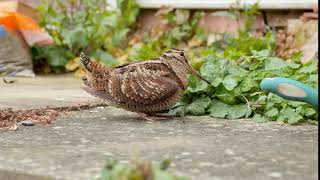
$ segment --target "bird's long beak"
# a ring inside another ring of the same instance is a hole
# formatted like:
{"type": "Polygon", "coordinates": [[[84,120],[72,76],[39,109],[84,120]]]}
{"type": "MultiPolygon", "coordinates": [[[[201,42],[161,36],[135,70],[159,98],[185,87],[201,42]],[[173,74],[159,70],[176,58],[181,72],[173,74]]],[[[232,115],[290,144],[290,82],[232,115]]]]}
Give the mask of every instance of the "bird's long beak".
{"type": "Polygon", "coordinates": [[[190,64],[189,66],[189,70],[191,73],[192,74],[199,78],[200,79],[204,81],[210,85],[211,83],[197,72],[197,71],[192,68],[190,64]]]}

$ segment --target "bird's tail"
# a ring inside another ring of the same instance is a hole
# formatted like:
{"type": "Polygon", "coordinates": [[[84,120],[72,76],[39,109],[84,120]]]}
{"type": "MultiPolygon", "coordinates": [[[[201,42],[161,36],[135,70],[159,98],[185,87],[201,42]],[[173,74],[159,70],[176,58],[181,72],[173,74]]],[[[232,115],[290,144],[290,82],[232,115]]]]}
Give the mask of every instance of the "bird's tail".
{"type": "Polygon", "coordinates": [[[93,76],[97,76],[103,74],[107,74],[112,70],[108,67],[103,65],[96,61],[92,59],[83,52],[81,52],[80,55],[80,59],[85,69],[93,75],[93,76]]]}
{"type": "Polygon", "coordinates": [[[88,56],[83,52],[81,52],[80,55],[80,59],[85,69],[89,70],[90,72],[90,68],[91,69],[89,65],[91,60],[90,61],[90,57],[88,56]]]}

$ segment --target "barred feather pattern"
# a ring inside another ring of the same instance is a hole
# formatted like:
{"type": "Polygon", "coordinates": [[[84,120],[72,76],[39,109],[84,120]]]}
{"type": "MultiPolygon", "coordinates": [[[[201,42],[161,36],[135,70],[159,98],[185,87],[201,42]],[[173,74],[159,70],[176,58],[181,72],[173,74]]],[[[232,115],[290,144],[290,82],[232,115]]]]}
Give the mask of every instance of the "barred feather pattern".
{"type": "Polygon", "coordinates": [[[165,53],[166,55],[156,59],[148,60],[124,65],[114,68],[110,68],[102,65],[95,61],[93,61],[82,55],[81,58],[87,72],[87,76],[83,79],[86,86],[84,90],[93,95],[106,101],[111,105],[117,106],[126,109],[130,111],[139,112],[150,114],[166,110],[173,106],[180,98],[186,88],[187,74],[187,65],[183,61],[179,61],[179,58],[175,58],[171,51],[165,53]]]}

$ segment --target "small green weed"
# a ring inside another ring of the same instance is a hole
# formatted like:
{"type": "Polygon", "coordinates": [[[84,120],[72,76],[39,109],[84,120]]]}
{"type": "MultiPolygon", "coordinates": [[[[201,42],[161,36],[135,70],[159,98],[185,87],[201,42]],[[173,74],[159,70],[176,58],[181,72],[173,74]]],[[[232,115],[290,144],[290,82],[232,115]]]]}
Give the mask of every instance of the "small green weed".
{"type": "Polygon", "coordinates": [[[137,161],[129,165],[127,165],[119,164],[117,161],[111,160],[106,163],[106,164],[103,168],[100,174],[100,176],[95,180],[151,180],[189,180],[189,178],[185,177],[177,176],[173,175],[167,171],[168,167],[170,166],[170,162],[169,160],[165,160],[159,164],[157,165],[151,163],[146,161],[137,161]]]}

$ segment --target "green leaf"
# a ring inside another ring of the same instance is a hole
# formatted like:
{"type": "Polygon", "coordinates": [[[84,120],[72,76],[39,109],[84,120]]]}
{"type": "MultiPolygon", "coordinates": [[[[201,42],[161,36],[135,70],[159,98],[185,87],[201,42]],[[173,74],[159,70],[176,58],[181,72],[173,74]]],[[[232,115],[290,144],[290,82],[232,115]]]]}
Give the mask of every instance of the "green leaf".
{"type": "Polygon", "coordinates": [[[197,77],[193,76],[189,76],[189,78],[187,90],[192,93],[203,92],[201,91],[206,91],[206,90],[208,86],[209,85],[205,82],[201,81],[199,81],[197,77]]]}
{"type": "Polygon", "coordinates": [[[51,66],[56,67],[62,67],[73,58],[73,54],[66,49],[67,48],[60,46],[52,45],[50,46],[44,47],[39,49],[41,56],[45,58],[51,66]]]}
{"type": "Polygon", "coordinates": [[[105,51],[99,50],[94,51],[91,55],[91,56],[100,61],[104,64],[108,66],[112,66],[117,64],[118,63],[116,59],[110,54],[105,51]]]}
{"type": "Polygon", "coordinates": [[[236,19],[236,15],[233,13],[229,11],[218,11],[211,13],[211,15],[216,16],[228,17],[235,20],[236,19]]]}
{"type": "Polygon", "coordinates": [[[236,97],[232,91],[228,91],[225,87],[220,85],[216,90],[216,92],[214,94],[215,97],[221,101],[227,104],[237,104],[239,101],[236,97]]]}
{"type": "Polygon", "coordinates": [[[248,73],[248,71],[238,66],[232,65],[234,66],[230,66],[228,70],[229,74],[233,76],[234,77],[240,78],[244,78],[248,73]]]}
{"type": "Polygon", "coordinates": [[[248,77],[244,79],[241,84],[241,91],[243,92],[247,92],[249,91],[256,86],[257,86],[257,83],[250,77],[248,77]]]}
{"type": "Polygon", "coordinates": [[[165,170],[168,169],[171,163],[172,162],[168,159],[165,160],[164,160],[160,163],[159,167],[161,170],[165,170]]]}
{"type": "Polygon", "coordinates": [[[212,100],[212,102],[210,108],[208,109],[208,113],[209,112],[211,117],[220,118],[225,118],[228,114],[229,113],[228,106],[227,104],[223,103],[220,101],[216,100],[212,100]]]}
{"type": "Polygon", "coordinates": [[[271,118],[274,118],[278,116],[279,112],[277,108],[271,108],[271,109],[267,111],[264,115],[271,118]]]}
{"type": "Polygon", "coordinates": [[[211,85],[215,87],[217,87],[222,83],[223,79],[221,77],[217,77],[211,81],[211,85]]]}
{"type": "Polygon", "coordinates": [[[201,75],[203,75],[203,77],[210,81],[213,86],[216,87],[221,83],[223,78],[224,78],[225,69],[226,67],[227,61],[222,59],[218,59],[212,56],[207,56],[204,63],[200,69],[201,75]]]}
{"type": "Polygon", "coordinates": [[[279,58],[275,57],[271,57],[270,59],[269,57],[265,64],[265,69],[268,70],[273,70],[282,69],[288,66],[288,63],[285,61],[279,58]]]}
{"type": "Polygon", "coordinates": [[[298,73],[312,73],[317,71],[318,70],[317,65],[312,63],[313,64],[309,64],[305,66],[304,66],[298,70],[298,73]]]}
{"type": "Polygon", "coordinates": [[[247,105],[245,104],[229,105],[222,102],[216,100],[212,100],[212,102],[210,108],[208,109],[208,113],[209,111],[211,117],[220,118],[225,118],[227,117],[229,119],[237,119],[241,118],[245,116],[248,110],[247,105]]]}
{"type": "Polygon", "coordinates": [[[253,119],[255,122],[262,123],[267,122],[270,120],[268,118],[259,114],[255,114],[253,117],[253,119]]]}
{"type": "Polygon", "coordinates": [[[262,57],[266,57],[270,56],[271,52],[269,51],[271,50],[265,49],[264,50],[258,51],[253,50],[252,53],[254,56],[262,57]]]}
{"type": "Polygon", "coordinates": [[[72,30],[63,30],[62,34],[63,36],[63,43],[65,43],[70,49],[75,48],[86,48],[88,45],[87,41],[88,42],[86,34],[84,29],[82,28],[84,27],[78,27],[72,30]]]}
{"type": "Polygon", "coordinates": [[[305,116],[309,117],[316,114],[317,112],[315,109],[311,108],[306,108],[304,111],[305,116]]]}
{"type": "Polygon", "coordinates": [[[279,104],[279,103],[283,102],[284,99],[277,95],[272,93],[269,93],[267,98],[267,102],[279,104]]]}
{"type": "Polygon", "coordinates": [[[202,98],[198,98],[189,105],[186,110],[187,110],[187,112],[193,115],[203,115],[205,114],[205,110],[210,106],[211,100],[209,97],[200,97],[202,98]]]}
{"type": "Polygon", "coordinates": [[[296,124],[302,120],[303,120],[303,117],[296,112],[295,109],[289,108],[285,108],[281,110],[278,119],[277,117],[277,121],[289,122],[287,123],[291,124],[296,124]]]}
{"type": "Polygon", "coordinates": [[[139,13],[139,7],[136,1],[132,0],[117,0],[117,6],[120,11],[119,18],[120,18],[118,27],[119,26],[121,27],[126,26],[130,26],[135,22],[137,17],[139,13]]]}
{"type": "Polygon", "coordinates": [[[294,107],[298,107],[304,105],[308,104],[307,103],[298,101],[288,101],[288,105],[290,105],[294,107]]]}
{"type": "Polygon", "coordinates": [[[247,112],[248,111],[247,106],[246,104],[239,104],[235,105],[230,105],[229,112],[227,118],[232,119],[237,119],[241,118],[245,116],[247,112]]]}
{"type": "Polygon", "coordinates": [[[290,62],[292,63],[288,63],[288,66],[293,69],[296,69],[300,67],[301,65],[296,63],[290,62]]]}
{"type": "Polygon", "coordinates": [[[253,111],[251,107],[247,104],[247,111],[244,118],[249,118],[251,115],[253,111]]]}
{"type": "Polygon", "coordinates": [[[318,82],[318,74],[314,74],[309,76],[309,81],[312,82],[318,82]]]}
{"type": "Polygon", "coordinates": [[[170,108],[169,112],[167,112],[171,115],[178,116],[182,117],[185,116],[186,112],[186,106],[184,105],[180,105],[182,106],[177,106],[173,108],[170,108]]]}
{"type": "Polygon", "coordinates": [[[130,29],[126,28],[124,29],[120,29],[122,30],[116,31],[116,32],[112,37],[112,44],[113,46],[118,47],[123,41],[126,37],[128,32],[129,32],[130,29]]]}
{"type": "Polygon", "coordinates": [[[229,76],[228,76],[224,78],[222,82],[222,83],[227,90],[233,90],[237,85],[237,81],[233,78],[229,76]]]}
{"type": "Polygon", "coordinates": [[[257,100],[258,103],[261,104],[265,104],[267,100],[268,97],[264,95],[260,96],[259,97],[257,100]]]}

